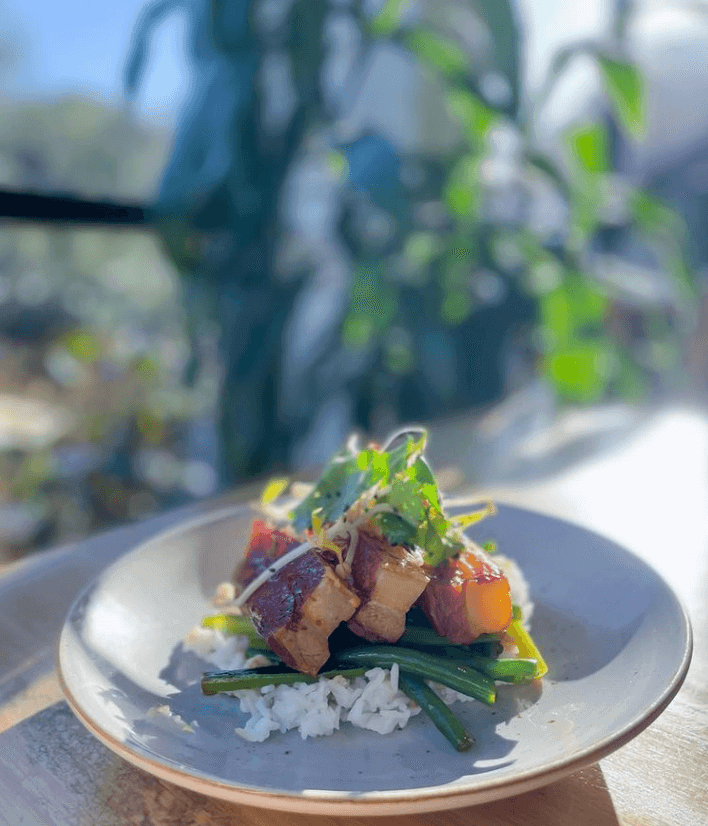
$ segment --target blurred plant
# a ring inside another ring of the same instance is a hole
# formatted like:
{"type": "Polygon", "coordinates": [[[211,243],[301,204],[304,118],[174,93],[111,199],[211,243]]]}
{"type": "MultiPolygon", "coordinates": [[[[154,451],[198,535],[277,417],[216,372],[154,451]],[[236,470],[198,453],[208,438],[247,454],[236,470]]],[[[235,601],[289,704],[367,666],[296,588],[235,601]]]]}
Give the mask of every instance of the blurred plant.
{"type": "MultiPolygon", "coordinates": [[[[145,232],[3,224],[0,232],[0,561],[46,543],[62,541],[102,527],[187,501],[196,494],[212,492],[205,474],[195,485],[187,443],[194,420],[213,405],[214,393],[202,384],[191,390],[182,387],[180,373],[188,355],[172,267],[166,262],[155,239],[145,232]]],[[[69,192],[96,197],[133,200],[150,196],[169,148],[167,137],[160,129],[138,122],[114,107],[73,95],[49,101],[0,102],[0,186],[27,191],[69,192]]]]}
{"type": "Polygon", "coordinates": [[[644,120],[641,76],[621,49],[629,10],[623,6],[610,44],[583,43],[556,56],[539,107],[575,54],[593,57],[605,84],[607,118],[571,128],[560,160],[539,151],[532,107],[523,108],[519,24],[510,0],[428,3],[387,0],[374,15],[361,0],[342,3],[323,0],[160,0],[148,6],[136,29],[126,71],[127,92],[135,95],[146,64],[151,33],[166,14],[181,8],[189,17],[192,99],[185,110],[158,200],[162,237],[182,275],[197,365],[202,327],[216,321],[223,377],[219,419],[223,483],[291,462],[298,445],[311,445],[299,455],[319,459],[313,440],[329,451],[352,423],[373,430],[402,419],[422,418],[498,399],[505,391],[505,368],[513,337],[534,371],[552,384],[562,399],[586,403],[610,396],[641,398],[662,377],[679,375],[682,330],[691,316],[693,289],[676,218],[646,193],[635,190],[615,172],[613,145],[617,128],[633,141],[641,136],[644,120]],[[445,105],[425,119],[453,139],[397,145],[389,130],[356,122],[355,107],[382,43],[404,55],[423,72],[421,100],[445,105]],[[307,234],[304,193],[314,180],[322,195],[318,204],[328,213],[319,235],[307,234]],[[647,266],[631,265],[612,251],[626,248],[626,238],[643,240],[647,266]],[[672,278],[658,288],[663,271],[672,278]]]}

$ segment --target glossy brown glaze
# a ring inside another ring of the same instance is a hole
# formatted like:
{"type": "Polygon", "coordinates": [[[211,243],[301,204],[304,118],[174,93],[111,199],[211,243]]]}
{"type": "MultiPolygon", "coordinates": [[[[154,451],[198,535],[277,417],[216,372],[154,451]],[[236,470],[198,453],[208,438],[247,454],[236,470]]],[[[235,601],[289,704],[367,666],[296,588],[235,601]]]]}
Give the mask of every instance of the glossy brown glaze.
{"type": "Polygon", "coordinates": [[[244,557],[239,563],[233,575],[234,582],[237,586],[245,587],[266,569],[273,562],[298,545],[300,540],[280,530],[273,528],[261,520],[255,520],[252,525],[250,541],[244,557]]]}
{"type": "MultiPolygon", "coordinates": [[[[332,564],[312,548],[276,572],[247,599],[244,606],[258,632],[288,665],[306,673],[316,674],[329,657],[328,638],[336,626],[351,617],[359,604],[359,598],[334,574],[332,564]]],[[[235,584],[246,586],[274,561],[299,544],[297,540],[256,520],[253,527],[251,541],[243,562],[238,567],[234,575],[235,584]]]]}
{"type": "Polygon", "coordinates": [[[390,546],[384,539],[360,530],[357,548],[352,565],[351,576],[352,588],[363,602],[348,625],[354,633],[372,642],[396,642],[401,636],[405,628],[405,615],[423,591],[429,579],[417,558],[403,546],[390,546]]]}
{"type": "Polygon", "coordinates": [[[270,637],[279,628],[286,625],[295,626],[301,618],[303,605],[323,579],[326,564],[314,551],[308,551],[277,572],[247,600],[246,604],[259,634],[265,638],[270,637]]]}
{"type": "Polygon", "coordinates": [[[512,620],[511,600],[508,581],[497,566],[479,547],[470,543],[469,548],[457,558],[452,558],[435,568],[428,569],[431,579],[420,600],[420,605],[437,633],[446,637],[456,644],[468,644],[483,633],[495,633],[506,629],[512,620]]]}

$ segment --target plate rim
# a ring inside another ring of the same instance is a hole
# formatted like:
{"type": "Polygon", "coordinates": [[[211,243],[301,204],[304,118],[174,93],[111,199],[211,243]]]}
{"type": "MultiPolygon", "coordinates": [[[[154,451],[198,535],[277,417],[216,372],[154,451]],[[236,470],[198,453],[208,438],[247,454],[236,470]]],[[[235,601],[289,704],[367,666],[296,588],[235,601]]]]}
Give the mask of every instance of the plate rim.
{"type": "Polygon", "coordinates": [[[62,661],[69,623],[76,607],[108,572],[151,545],[220,520],[246,513],[253,507],[247,502],[221,507],[186,519],[129,548],[83,587],[66,614],[56,652],[57,673],[60,686],[70,708],[87,730],[114,753],[134,766],[164,780],[204,795],[230,802],[274,810],[316,815],[329,814],[336,816],[378,816],[439,811],[486,803],[523,793],[549,784],[598,761],[625,745],[643,731],[661,715],[682,687],[690,666],[693,649],[693,632],[690,617],[682,600],[659,571],[633,551],[581,524],[544,512],[496,501],[501,509],[515,511],[561,523],[611,542],[625,554],[652,572],[675,602],[683,621],[684,647],[680,662],[671,679],[657,699],[622,728],[591,745],[571,758],[559,757],[551,763],[531,769],[504,780],[489,779],[475,784],[473,789],[462,785],[451,788],[449,784],[407,789],[361,792],[334,790],[307,790],[297,793],[287,790],[256,788],[230,783],[188,767],[176,768],[132,749],[104,730],[85,711],[67,684],[62,661]]]}

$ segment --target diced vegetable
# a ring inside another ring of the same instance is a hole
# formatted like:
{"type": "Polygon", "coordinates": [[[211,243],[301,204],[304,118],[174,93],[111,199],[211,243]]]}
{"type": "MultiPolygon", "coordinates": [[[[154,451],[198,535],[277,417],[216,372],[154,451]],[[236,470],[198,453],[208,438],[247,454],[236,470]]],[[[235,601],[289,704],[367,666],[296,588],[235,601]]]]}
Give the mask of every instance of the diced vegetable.
{"type": "Polygon", "coordinates": [[[512,620],[512,608],[508,581],[499,568],[480,551],[471,547],[456,559],[449,559],[432,572],[430,582],[421,599],[422,608],[436,632],[447,637],[455,644],[468,644],[484,633],[494,633],[504,631],[512,620]]]}

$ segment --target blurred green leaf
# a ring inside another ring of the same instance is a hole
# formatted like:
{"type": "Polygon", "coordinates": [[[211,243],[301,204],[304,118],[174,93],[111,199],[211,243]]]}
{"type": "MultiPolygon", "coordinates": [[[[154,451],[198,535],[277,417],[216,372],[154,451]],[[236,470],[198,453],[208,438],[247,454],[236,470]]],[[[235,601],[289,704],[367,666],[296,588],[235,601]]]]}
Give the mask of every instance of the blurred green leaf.
{"type": "Polygon", "coordinates": [[[569,136],[568,141],[574,157],[582,171],[590,173],[606,173],[610,170],[608,139],[606,130],[601,124],[591,124],[573,131],[569,136]]]}
{"type": "Polygon", "coordinates": [[[601,54],[597,54],[597,62],[602,75],[607,93],[612,103],[619,122],[632,137],[639,138],[644,134],[645,128],[644,97],[644,83],[642,74],[638,68],[626,62],[618,61],[601,54]]]}
{"type": "Polygon", "coordinates": [[[687,262],[685,254],[686,230],[682,219],[678,213],[662,204],[660,200],[646,192],[639,190],[632,194],[629,204],[629,208],[632,220],[637,229],[649,239],[660,242],[663,248],[664,265],[672,275],[680,293],[680,298],[685,305],[695,304],[698,297],[698,290],[695,276],[687,262]]]}
{"type": "Polygon", "coordinates": [[[410,336],[399,328],[394,328],[386,338],[384,350],[384,362],[388,370],[394,374],[401,375],[408,373],[415,367],[416,361],[415,355],[412,349],[410,336]]]}
{"type": "Polygon", "coordinates": [[[492,124],[498,120],[498,115],[491,109],[476,95],[463,88],[452,88],[444,94],[448,110],[458,123],[462,126],[467,140],[473,148],[481,148],[484,137],[492,124]]]}
{"type": "Polygon", "coordinates": [[[575,252],[580,253],[600,224],[600,212],[602,201],[601,189],[596,180],[585,180],[582,186],[578,185],[573,191],[571,203],[570,227],[571,231],[568,244],[575,252]]]}
{"type": "Polygon", "coordinates": [[[574,318],[578,326],[596,325],[600,329],[606,316],[608,305],[608,298],[599,286],[594,284],[586,277],[576,277],[570,283],[571,306],[574,318]]]}
{"type": "Polygon", "coordinates": [[[601,332],[608,307],[608,299],[602,290],[587,280],[577,276],[568,276],[560,286],[540,297],[540,312],[542,324],[551,331],[556,341],[562,345],[572,343],[589,329],[601,332]]]}
{"type": "Polygon", "coordinates": [[[152,383],[157,380],[159,373],[159,365],[154,357],[147,355],[141,355],[134,360],[131,366],[133,374],[144,383],[152,383]]]}
{"type": "Polygon", "coordinates": [[[553,334],[554,340],[563,342],[569,341],[575,328],[568,293],[563,287],[541,296],[540,307],[542,324],[553,334]]]}
{"type": "Polygon", "coordinates": [[[349,166],[347,158],[345,154],[339,151],[332,150],[327,153],[326,160],[328,169],[337,180],[343,180],[347,175],[349,170],[349,166]]]}
{"type": "Polygon", "coordinates": [[[479,160],[471,155],[461,158],[453,168],[449,176],[444,198],[445,203],[453,216],[460,218],[466,218],[473,217],[477,210],[479,199],[479,160]]]}
{"type": "Polygon", "coordinates": [[[634,354],[624,348],[615,348],[614,357],[617,368],[616,373],[612,378],[611,384],[615,392],[624,399],[635,401],[645,396],[648,388],[648,381],[646,376],[637,364],[634,354]]]}
{"type": "Polygon", "coordinates": [[[343,343],[348,350],[359,351],[366,349],[369,345],[374,337],[375,327],[373,319],[367,316],[363,316],[350,313],[346,318],[343,324],[342,333],[343,343]]]}
{"type": "Polygon", "coordinates": [[[469,291],[455,290],[451,290],[444,293],[441,305],[441,317],[444,322],[451,326],[455,326],[463,322],[472,312],[473,306],[469,291]]]}
{"type": "Polygon", "coordinates": [[[545,357],[544,362],[545,372],[552,381],[558,392],[567,399],[585,403],[598,400],[603,394],[607,383],[607,368],[608,354],[606,345],[602,342],[594,341],[579,341],[557,349],[545,357]]]}
{"type": "Polygon", "coordinates": [[[411,268],[416,269],[422,269],[427,267],[438,254],[441,248],[441,244],[439,238],[434,233],[428,232],[417,232],[411,234],[405,241],[403,249],[403,255],[407,265],[411,268]]]}
{"type": "Polygon", "coordinates": [[[32,500],[37,496],[40,488],[52,478],[53,472],[53,460],[50,453],[38,452],[27,456],[23,459],[12,481],[13,495],[20,500],[32,500]]]}
{"type": "Polygon", "coordinates": [[[683,239],[685,232],[682,220],[676,212],[666,207],[659,199],[647,192],[638,189],[632,194],[629,204],[630,213],[636,226],[642,230],[653,234],[658,232],[664,235],[668,232],[678,241],[683,239]]]}
{"type": "Polygon", "coordinates": [[[450,39],[440,35],[421,28],[410,30],[404,34],[403,41],[408,47],[412,51],[425,62],[449,77],[458,77],[466,75],[469,71],[471,61],[462,48],[450,39]]]}
{"type": "Polygon", "coordinates": [[[390,36],[399,28],[403,11],[411,0],[386,0],[382,8],[371,20],[369,25],[369,29],[372,35],[376,37],[381,37],[390,36]]]}
{"type": "Polygon", "coordinates": [[[95,336],[85,331],[75,331],[64,336],[61,342],[69,354],[76,359],[86,364],[90,364],[96,362],[101,356],[103,348],[99,339],[95,336]]]}
{"type": "Polygon", "coordinates": [[[397,295],[389,283],[383,279],[379,270],[374,267],[360,266],[354,274],[350,297],[350,311],[344,322],[342,334],[345,345],[354,350],[365,349],[375,337],[379,337],[391,324],[395,316],[398,305],[397,295]]]}
{"type": "Polygon", "coordinates": [[[566,138],[574,164],[574,173],[570,192],[571,222],[570,245],[578,253],[588,241],[599,225],[601,208],[603,201],[603,181],[610,168],[608,140],[606,129],[598,124],[590,124],[584,127],[573,130],[566,138]]]}
{"type": "Polygon", "coordinates": [[[681,247],[676,246],[665,255],[666,265],[674,280],[679,290],[679,299],[684,305],[685,311],[690,309],[692,316],[696,309],[700,294],[694,271],[690,267],[681,247]]]}

